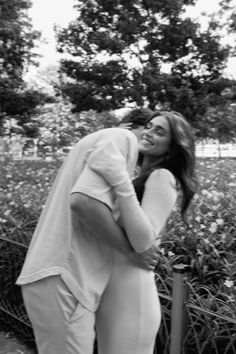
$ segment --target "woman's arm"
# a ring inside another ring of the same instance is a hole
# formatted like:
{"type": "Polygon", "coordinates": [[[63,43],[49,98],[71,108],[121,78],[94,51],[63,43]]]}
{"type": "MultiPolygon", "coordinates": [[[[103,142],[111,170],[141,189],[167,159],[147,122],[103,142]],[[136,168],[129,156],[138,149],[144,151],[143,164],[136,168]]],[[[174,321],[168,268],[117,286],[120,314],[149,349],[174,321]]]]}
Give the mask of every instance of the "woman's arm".
{"type": "Polygon", "coordinates": [[[134,197],[127,198],[118,196],[119,209],[121,214],[121,222],[134,249],[138,252],[142,252],[148,249],[152,245],[154,240],[158,238],[175,204],[177,196],[175,185],[175,180],[172,174],[168,170],[162,169],[158,169],[152,172],[146,182],[143,196],[141,206],[139,204],[136,198],[134,197]]]}
{"type": "Polygon", "coordinates": [[[142,208],[137,199],[132,182],[127,171],[127,163],[116,146],[112,147],[112,159],[109,151],[97,151],[91,154],[88,160],[88,165],[98,173],[102,175],[113,188],[117,198],[123,225],[130,242],[135,251],[140,253],[146,251],[153,243],[158,236],[166,221],[176,200],[175,180],[171,173],[166,170],[157,170],[152,173],[147,180],[143,199],[142,208]]]}
{"type": "Polygon", "coordinates": [[[101,242],[110,247],[124,254],[138,267],[148,270],[154,270],[158,258],[159,246],[159,242],[154,243],[152,247],[144,253],[140,254],[135,253],[128,240],[123,230],[116,222],[113,217],[110,209],[105,204],[100,201],[81,193],[73,193],[71,196],[71,208],[75,215],[89,232],[92,235],[101,242]]]}

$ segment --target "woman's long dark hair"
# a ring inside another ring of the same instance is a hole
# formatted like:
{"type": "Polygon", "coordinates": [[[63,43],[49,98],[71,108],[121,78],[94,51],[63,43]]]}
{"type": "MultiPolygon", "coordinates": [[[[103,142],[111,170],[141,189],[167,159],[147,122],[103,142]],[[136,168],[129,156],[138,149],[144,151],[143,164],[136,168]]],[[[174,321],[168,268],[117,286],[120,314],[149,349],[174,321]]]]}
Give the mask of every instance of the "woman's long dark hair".
{"type": "MultiPolygon", "coordinates": [[[[140,175],[133,181],[136,193],[139,200],[141,202],[144,191],[145,183],[151,172],[158,168],[164,168],[170,171],[174,175],[182,190],[181,214],[184,220],[186,211],[197,189],[197,184],[195,174],[195,147],[193,131],[189,124],[181,114],[173,111],[156,111],[149,119],[147,123],[157,116],[164,116],[167,120],[170,126],[171,140],[169,154],[165,157],[164,157],[162,162],[155,163],[144,170],[141,169],[140,175]]],[[[141,163],[144,156],[140,153],[139,159],[139,163],[141,163]]]]}

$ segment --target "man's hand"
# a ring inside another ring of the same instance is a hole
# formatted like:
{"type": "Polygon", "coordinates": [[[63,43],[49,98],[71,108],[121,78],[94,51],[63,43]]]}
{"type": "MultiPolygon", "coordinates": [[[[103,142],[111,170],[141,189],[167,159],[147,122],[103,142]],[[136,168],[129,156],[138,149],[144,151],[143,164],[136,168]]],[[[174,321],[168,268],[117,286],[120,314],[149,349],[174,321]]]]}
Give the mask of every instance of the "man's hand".
{"type": "Polygon", "coordinates": [[[132,125],[134,124],[130,123],[122,123],[118,126],[121,128],[131,130],[132,129],[132,125]]]}
{"type": "Polygon", "coordinates": [[[158,262],[159,258],[160,248],[159,248],[161,241],[160,239],[157,239],[149,249],[141,253],[137,253],[133,252],[127,255],[131,262],[138,267],[146,270],[153,271],[154,271],[158,262]]]}
{"type": "Polygon", "coordinates": [[[103,176],[108,183],[112,186],[116,186],[118,184],[122,183],[124,176],[128,175],[127,168],[127,163],[126,159],[122,154],[117,145],[113,141],[109,140],[108,141],[97,144],[93,150],[88,157],[87,162],[88,166],[93,170],[103,176]]]}
{"type": "Polygon", "coordinates": [[[127,169],[128,163],[128,151],[124,152],[125,158],[116,144],[112,141],[108,140],[107,142],[99,144],[94,149],[90,154],[87,159],[87,163],[90,169],[101,175],[113,189],[117,197],[129,197],[136,196],[134,188],[129,174],[127,169]]]}

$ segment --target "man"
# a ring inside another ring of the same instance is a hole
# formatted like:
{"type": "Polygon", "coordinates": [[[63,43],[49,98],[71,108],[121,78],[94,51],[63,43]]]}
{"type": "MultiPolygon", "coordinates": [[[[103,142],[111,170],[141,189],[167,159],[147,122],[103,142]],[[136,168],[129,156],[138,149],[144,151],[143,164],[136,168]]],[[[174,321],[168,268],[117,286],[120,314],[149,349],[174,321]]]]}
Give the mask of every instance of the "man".
{"type": "Polygon", "coordinates": [[[22,287],[23,296],[27,311],[33,326],[36,342],[39,354],[92,354],[95,335],[94,331],[95,313],[99,305],[100,298],[108,282],[112,265],[112,248],[127,255],[138,266],[148,269],[153,269],[157,255],[157,244],[141,254],[135,253],[130,244],[124,232],[115,221],[112,213],[115,209],[115,200],[111,188],[104,179],[89,168],[86,163],[91,152],[98,148],[111,148],[111,153],[116,154],[116,149],[112,150],[114,145],[127,161],[127,170],[131,175],[137,159],[137,139],[133,133],[126,129],[110,128],[94,133],[80,140],[70,152],[64,162],[57,176],[35,230],[22,271],[17,281],[22,287]]]}
{"type": "Polygon", "coordinates": [[[126,128],[131,129],[138,139],[142,133],[145,125],[148,118],[152,115],[153,111],[147,108],[138,108],[130,111],[122,118],[119,126],[122,127],[126,128]]]}

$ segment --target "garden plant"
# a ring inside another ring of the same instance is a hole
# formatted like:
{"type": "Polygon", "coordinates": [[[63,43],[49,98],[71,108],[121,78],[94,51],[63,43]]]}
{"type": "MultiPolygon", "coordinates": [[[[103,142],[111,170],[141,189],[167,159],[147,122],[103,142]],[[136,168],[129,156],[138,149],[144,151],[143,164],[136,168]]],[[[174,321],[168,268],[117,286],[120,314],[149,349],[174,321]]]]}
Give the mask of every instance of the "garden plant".
{"type": "MultiPolygon", "coordinates": [[[[185,354],[197,353],[236,354],[236,213],[236,159],[198,158],[197,165],[197,174],[199,182],[198,192],[195,196],[187,216],[186,224],[180,218],[178,203],[168,222],[162,237],[160,257],[156,273],[156,281],[162,305],[163,319],[157,340],[156,352],[168,353],[168,348],[170,340],[170,321],[173,269],[173,265],[181,263],[190,265],[191,269],[188,282],[189,296],[186,306],[188,317],[183,350],[185,354]]],[[[24,311],[17,311],[22,305],[22,300],[19,288],[14,283],[20,270],[35,226],[55,176],[63,160],[45,161],[14,161],[10,158],[0,162],[0,196],[1,200],[0,215],[0,318],[4,307],[8,313],[13,312],[13,320],[14,326],[23,333],[22,329],[28,321],[24,311]]]]}

